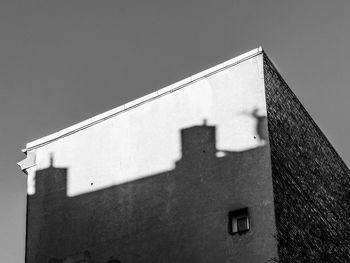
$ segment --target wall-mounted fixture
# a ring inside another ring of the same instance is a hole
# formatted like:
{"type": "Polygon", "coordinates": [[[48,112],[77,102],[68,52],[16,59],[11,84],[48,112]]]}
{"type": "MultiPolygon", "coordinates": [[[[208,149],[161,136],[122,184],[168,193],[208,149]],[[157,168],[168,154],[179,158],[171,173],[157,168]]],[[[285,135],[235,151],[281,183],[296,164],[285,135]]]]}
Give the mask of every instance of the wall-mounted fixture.
{"type": "Polygon", "coordinates": [[[228,230],[229,234],[233,235],[238,233],[239,234],[245,233],[245,232],[249,231],[250,227],[249,216],[247,207],[236,210],[228,212],[228,220],[229,218],[228,226],[228,230]]]}

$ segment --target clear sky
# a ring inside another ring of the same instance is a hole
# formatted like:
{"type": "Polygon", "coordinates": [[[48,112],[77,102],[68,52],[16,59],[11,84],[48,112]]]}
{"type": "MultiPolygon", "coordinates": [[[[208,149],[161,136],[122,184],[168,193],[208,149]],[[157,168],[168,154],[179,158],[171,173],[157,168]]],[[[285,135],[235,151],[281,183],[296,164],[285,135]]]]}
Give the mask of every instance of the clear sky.
{"type": "Polygon", "coordinates": [[[0,0],[0,7],[0,222],[0,253],[2,262],[24,263],[25,210],[26,178],[15,163],[26,157],[20,152],[25,143],[52,133],[168,85],[261,45],[275,63],[282,75],[347,164],[350,165],[350,141],[347,136],[350,132],[350,105],[347,101],[350,97],[350,17],[350,1],[311,0],[307,1],[237,0],[178,0],[174,1],[160,0],[146,0],[90,1],[86,0],[32,1],[0,0]]]}

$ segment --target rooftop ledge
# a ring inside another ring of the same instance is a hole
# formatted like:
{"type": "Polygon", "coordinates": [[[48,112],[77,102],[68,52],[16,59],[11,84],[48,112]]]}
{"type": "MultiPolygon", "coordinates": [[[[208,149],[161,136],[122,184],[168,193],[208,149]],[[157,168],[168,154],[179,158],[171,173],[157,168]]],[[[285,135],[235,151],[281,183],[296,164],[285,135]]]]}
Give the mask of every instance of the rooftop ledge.
{"type": "Polygon", "coordinates": [[[21,151],[25,152],[29,151],[47,144],[66,136],[70,135],[84,129],[115,116],[121,113],[136,107],[142,104],[158,98],[164,95],[171,93],[201,79],[205,78],[213,74],[235,65],[249,59],[262,53],[263,51],[261,46],[257,48],[231,59],[217,65],[206,70],[200,72],[166,87],[134,100],[123,105],[100,114],[81,122],[59,131],[49,135],[33,141],[26,144],[26,148],[21,151]]]}

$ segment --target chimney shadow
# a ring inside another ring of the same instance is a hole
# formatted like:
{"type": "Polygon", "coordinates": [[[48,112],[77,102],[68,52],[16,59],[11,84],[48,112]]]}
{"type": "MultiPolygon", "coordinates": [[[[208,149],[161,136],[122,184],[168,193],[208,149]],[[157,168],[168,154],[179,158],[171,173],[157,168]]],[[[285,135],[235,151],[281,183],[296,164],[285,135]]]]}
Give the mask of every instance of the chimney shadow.
{"type": "MultiPolygon", "coordinates": [[[[240,262],[227,246],[233,246],[227,233],[227,211],[246,206],[253,206],[258,214],[268,217],[270,211],[266,211],[265,198],[272,198],[271,180],[263,175],[270,172],[268,148],[264,145],[241,152],[225,151],[225,155],[218,157],[216,146],[216,127],[205,123],[180,130],[182,158],[176,162],[173,170],[151,175],[137,180],[72,197],[67,196],[67,178],[68,168],[59,168],[54,166],[54,160],[51,155],[49,167],[37,171],[35,175],[36,193],[28,197],[26,263],[85,263],[188,262],[227,262],[228,258],[235,262],[240,262]]],[[[267,139],[261,130],[266,129],[263,116],[258,116],[254,110],[252,114],[258,120],[257,133],[261,140],[267,139]]],[[[271,229],[272,220],[252,222],[252,228],[271,229]]],[[[237,243],[233,249],[245,249],[237,243]]],[[[258,258],[250,262],[260,262],[258,258]]],[[[260,246],[253,242],[251,246],[260,246]]]]}

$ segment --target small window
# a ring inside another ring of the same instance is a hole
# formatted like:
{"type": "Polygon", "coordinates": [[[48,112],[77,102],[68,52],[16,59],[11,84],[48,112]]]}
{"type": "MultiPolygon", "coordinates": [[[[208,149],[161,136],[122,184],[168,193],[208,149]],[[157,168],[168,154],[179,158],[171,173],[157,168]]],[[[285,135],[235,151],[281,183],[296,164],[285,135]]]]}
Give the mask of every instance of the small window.
{"type": "Polygon", "coordinates": [[[229,219],[228,226],[228,230],[229,234],[233,235],[238,233],[239,234],[245,233],[245,232],[249,231],[250,227],[249,217],[248,212],[248,208],[241,208],[243,209],[233,210],[235,211],[230,211],[228,215],[229,219]]]}

